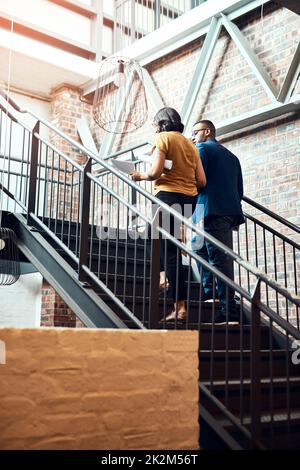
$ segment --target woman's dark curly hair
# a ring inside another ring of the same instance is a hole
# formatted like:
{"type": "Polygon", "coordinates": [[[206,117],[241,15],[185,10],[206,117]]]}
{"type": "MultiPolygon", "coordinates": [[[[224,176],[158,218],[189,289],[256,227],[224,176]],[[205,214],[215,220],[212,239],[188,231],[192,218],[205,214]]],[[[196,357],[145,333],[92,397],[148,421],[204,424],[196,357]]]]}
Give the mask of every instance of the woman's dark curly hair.
{"type": "Polygon", "coordinates": [[[184,126],[181,121],[181,118],[178,112],[173,108],[168,107],[164,107],[157,112],[153,120],[154,124],[158,126],[158,132],[162,132],[177,131],[182,133],[184,129],[184,126]]]}

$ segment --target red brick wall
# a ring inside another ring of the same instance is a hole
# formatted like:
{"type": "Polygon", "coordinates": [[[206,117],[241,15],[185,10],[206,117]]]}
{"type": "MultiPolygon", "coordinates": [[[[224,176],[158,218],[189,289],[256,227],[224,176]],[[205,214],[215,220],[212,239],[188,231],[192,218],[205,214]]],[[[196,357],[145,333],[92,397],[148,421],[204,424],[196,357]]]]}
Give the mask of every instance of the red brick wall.
{"type": "Polygon", "coordinates": [[[62,300],[52,287],[44,280],[42,290],[42,304],[41,325],[47,327],[57,326],[70,327],[76,327],[76,318],[72,311],[68,307],[62,300]]]}

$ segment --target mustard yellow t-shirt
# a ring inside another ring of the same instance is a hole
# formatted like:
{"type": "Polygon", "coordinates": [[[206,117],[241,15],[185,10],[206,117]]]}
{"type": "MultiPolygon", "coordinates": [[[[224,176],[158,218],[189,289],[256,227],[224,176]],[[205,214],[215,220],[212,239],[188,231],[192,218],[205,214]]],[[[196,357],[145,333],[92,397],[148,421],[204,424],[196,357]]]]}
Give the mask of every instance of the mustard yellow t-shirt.
{"type": "Polygon", "coordinates": [[[158,133],[152,148],[152,155],[156,147],[166,155],[166,159],[172,160],[173,164],[170,170],[164,168],[162,175],[155,181],[154,188],[154,194],[156,194],[160,191],[175,192],[182,193],[189,196],[193,196],[197,195],[196,176],[195,177],[196,164],[199,157],[198,152],[194,144],[185,137],[179,132],[174,131],[158,133]]]}

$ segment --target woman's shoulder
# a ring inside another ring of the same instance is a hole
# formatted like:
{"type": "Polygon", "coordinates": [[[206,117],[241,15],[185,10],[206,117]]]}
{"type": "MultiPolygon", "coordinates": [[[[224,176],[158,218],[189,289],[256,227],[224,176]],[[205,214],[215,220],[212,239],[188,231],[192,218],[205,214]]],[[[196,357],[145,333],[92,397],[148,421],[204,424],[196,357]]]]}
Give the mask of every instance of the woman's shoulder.
{"type": "Polygon", "coordinates": [[[167,140],[170,137],[167,135],[171,133],[169,132],[160,132],[155,135],[155,141],[167,140]]]}

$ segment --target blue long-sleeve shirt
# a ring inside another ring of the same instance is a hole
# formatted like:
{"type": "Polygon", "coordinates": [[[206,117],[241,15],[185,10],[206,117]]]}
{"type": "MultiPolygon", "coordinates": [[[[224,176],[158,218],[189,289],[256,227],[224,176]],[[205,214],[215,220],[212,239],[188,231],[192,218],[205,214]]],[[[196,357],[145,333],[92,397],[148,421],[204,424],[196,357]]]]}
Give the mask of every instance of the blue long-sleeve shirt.
{"type": "Polygon", "coordinates": [[[241,204],[241,200],[243,196],[243,178],[240,163],[237,157],[226,148],[220,144],[217,140],[213,139],[202,143],[196,144],[203,166],[206,176],[207,183],[205,188],[203,188],[198,196],[197,204],[203,204],[203,211],[204,219],[208,216],[212,215],[221,216],[238,216],[239,225],[243,223],[244,219],[241,204]]]}

